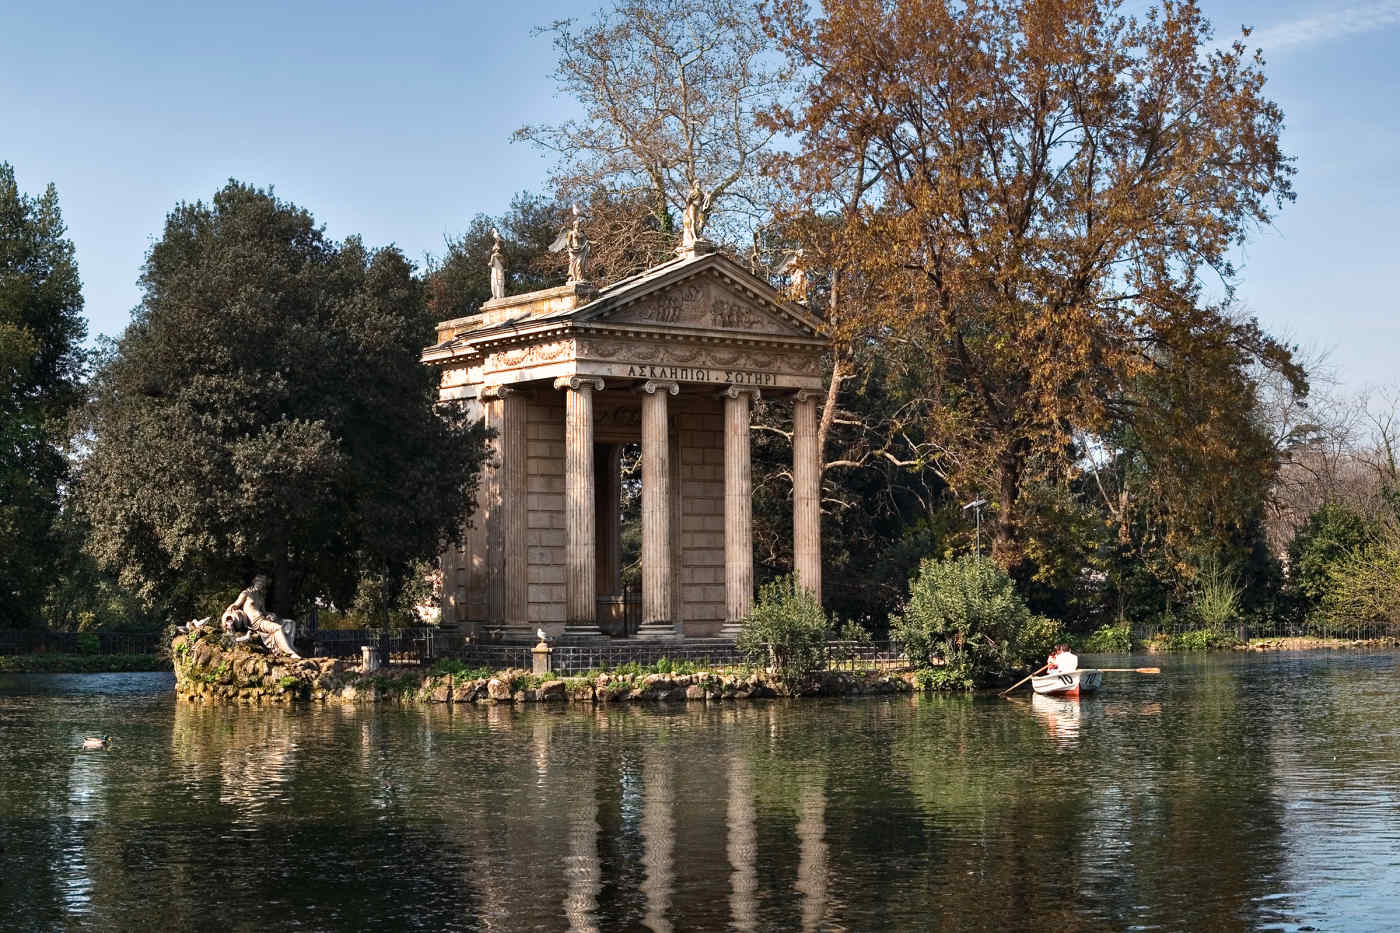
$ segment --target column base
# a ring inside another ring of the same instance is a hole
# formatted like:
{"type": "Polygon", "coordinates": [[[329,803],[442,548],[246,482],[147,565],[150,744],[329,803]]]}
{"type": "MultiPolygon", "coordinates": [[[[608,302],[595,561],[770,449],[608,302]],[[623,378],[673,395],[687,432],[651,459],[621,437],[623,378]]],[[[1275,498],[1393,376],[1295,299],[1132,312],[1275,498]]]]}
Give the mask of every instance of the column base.
{"type": "Polygon", "coordinates": [[[527,643],[534,644],[539,640],[536,633],[537,626],[533,626],[528,623],[518,622],[516,623],[507,623],[495,629],[495,633],[500,641],[515,643],[527,643]]]}
{"type": "Polygon", "coordinates": [[[589,622],[583,623],[568,623],[561,637],[561,641],[572,643],[601,641],[606,640],[608,636],[596,624],[589,622]]]}
{"type": "Polygon", "coordinates": [[[731,641],[737,641],[741,632],[742,626],[742,621],[735,621],[733,622],[726,622],[719,631],[716,637],[731,641]]]}
{"type": "Polygon", "coordinates": [[[653,622],[649,623],[643,622],[639,627],[634,637],[640,640],[680,640],[681,634],[677,625],[671,622],[653,622]]]}

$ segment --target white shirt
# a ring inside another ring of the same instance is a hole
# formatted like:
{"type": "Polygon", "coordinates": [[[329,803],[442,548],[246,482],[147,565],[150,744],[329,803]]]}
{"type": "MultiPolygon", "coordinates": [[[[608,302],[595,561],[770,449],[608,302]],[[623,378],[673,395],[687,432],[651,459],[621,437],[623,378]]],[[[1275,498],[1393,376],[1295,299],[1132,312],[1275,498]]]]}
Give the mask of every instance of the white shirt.
{"type": "Polygon", "coordinates": [[[1078,670],[1078,656],[1069,651],[1062,651],[1052,656],[1052,665],[1049,673],[1069,673],[1078,670]]]}

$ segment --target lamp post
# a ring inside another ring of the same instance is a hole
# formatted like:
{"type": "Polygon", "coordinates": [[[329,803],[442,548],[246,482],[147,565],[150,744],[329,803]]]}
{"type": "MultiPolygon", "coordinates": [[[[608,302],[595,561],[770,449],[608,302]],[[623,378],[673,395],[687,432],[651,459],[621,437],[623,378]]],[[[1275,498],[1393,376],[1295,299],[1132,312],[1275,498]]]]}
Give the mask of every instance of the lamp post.
{"type": "Polygon", "coordinates": [[[987,504],[987,500],[979,498],[962,506],[962,511],[965,513],[970,509],[974,510],[976,524],[975,551],[978,560],[980,560],[980,518],[982,507],[987,504]]]}

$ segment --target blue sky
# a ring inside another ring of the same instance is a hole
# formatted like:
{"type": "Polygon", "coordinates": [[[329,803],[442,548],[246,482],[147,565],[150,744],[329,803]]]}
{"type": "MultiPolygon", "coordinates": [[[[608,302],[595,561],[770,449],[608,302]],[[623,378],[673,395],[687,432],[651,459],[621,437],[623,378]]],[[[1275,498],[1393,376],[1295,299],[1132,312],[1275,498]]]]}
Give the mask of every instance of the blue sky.
{"type": "MultiPolygon", "coordinates": [[[[551,42],[530,32],[559,18],[587,16],[597,4],[531,1],[481,3],[248,3],[217,6],[160,2],[101,4],[12,0],[0,20],[0,159],[13,164],[22,189],[35,193],[54,181],[78,255],[92,333],[119,334],[140,296],[136,281],[146,250],[160,234],[166,213],[180,200],[206,199],[229,177],[276,188],[278,194],[311,210],[335,238],[359,232],[370,245],[396,244],[415,260],[441,250],[444,235],[460,232],[474,213],[501,211],[515,191],[542,188],[548,161],[508,136],[521,123],[558,120],[572,105],[554,95],[551,42]]],[[[1326,350],[1344,389],[1399,386],[1400,311],[1392,281],[1400,271],[1400,0],[1249,2],[1203,0],[1203,8],[1223,38],[1248,23],[1269,61],[1270,92],[1287,114],[1286,149],[1298,158],[1297,201],[1242,251],[1240,300],[1267,328],[1313,350],[1326,350]]]]}

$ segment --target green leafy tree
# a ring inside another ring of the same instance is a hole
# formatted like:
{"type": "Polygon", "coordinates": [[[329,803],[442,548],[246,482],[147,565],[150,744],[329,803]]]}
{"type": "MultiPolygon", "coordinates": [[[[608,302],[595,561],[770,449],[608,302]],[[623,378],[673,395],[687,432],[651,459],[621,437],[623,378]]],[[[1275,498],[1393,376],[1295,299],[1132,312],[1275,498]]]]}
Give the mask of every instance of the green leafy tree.
{"type": "Polygon", "coordinates": [[[181,203],[168,217],[163,237],[150,250],[142,277],[144,296],[131,324],[100,366],[87,419],[91,449],[83,464],[79,493],[95,558],[148,601],[163,601],[175,613],[214,608],[259,571],[272,574],[272,609],[290,615],[321,595],[348,607],[367,578],[379,580],[389,601],[405,585],[414,561],[432,556],[443,541],[456,539],[483,454],[483,431],[453,411],[436,408],[434,383],[417,356],[433,336],[422,285],[397,249],[368,250],[355,238],[332,243],[308,212],[265,191],[232,181],[209,202],[181,203]]]}
{"type": "Polygon", "coordinates": [[[87,359],[81,345],[86,332],[81,289],[72,242],[66,238],[56,190],[51,184],[38,199],[20,193],[11,165],[0,162],[0,627],[25,626],[40,623],[40,608],[62,546],[55,527],[60,508],[60,491],[68,470],[61,448],[67,437],[66,417],[80,400],[87,359]]]}
{"type": "Polygon", "coordinates": [[[903,610],[891,619],[891,636],[903,645],[911,661],[925,668],[938,666],[943,685],[984,686],[995,682],[1014,670],[1026,667],[1062,635],[1058,622],[1032,615],[1010,576],[991,560],[965,555],[947,560],[925,559],[910,584],[909,597],[903,610]]]}
{"type": "Polygon", "coordinates": [[[1379,525],[1344,505],[1326,504],[1314,512],[1292,540],[1289,549],[1289,582],[1294,592],[1309,609],[1316,607],[1330,590],[1334,568],[1347,557],[1361,550],[1376,539],[1380,530],[1379,525]]]}
{"type": "Polygon", "coordinates": [[[785,681],[797,683],[821,668],[830,626],[829,620],[821,605],[809,591],[797,586],[790,574],[764,585],[748,619],[743,622],[737,644],[738,649],[752,662],[772,669],[785,681]]]}

